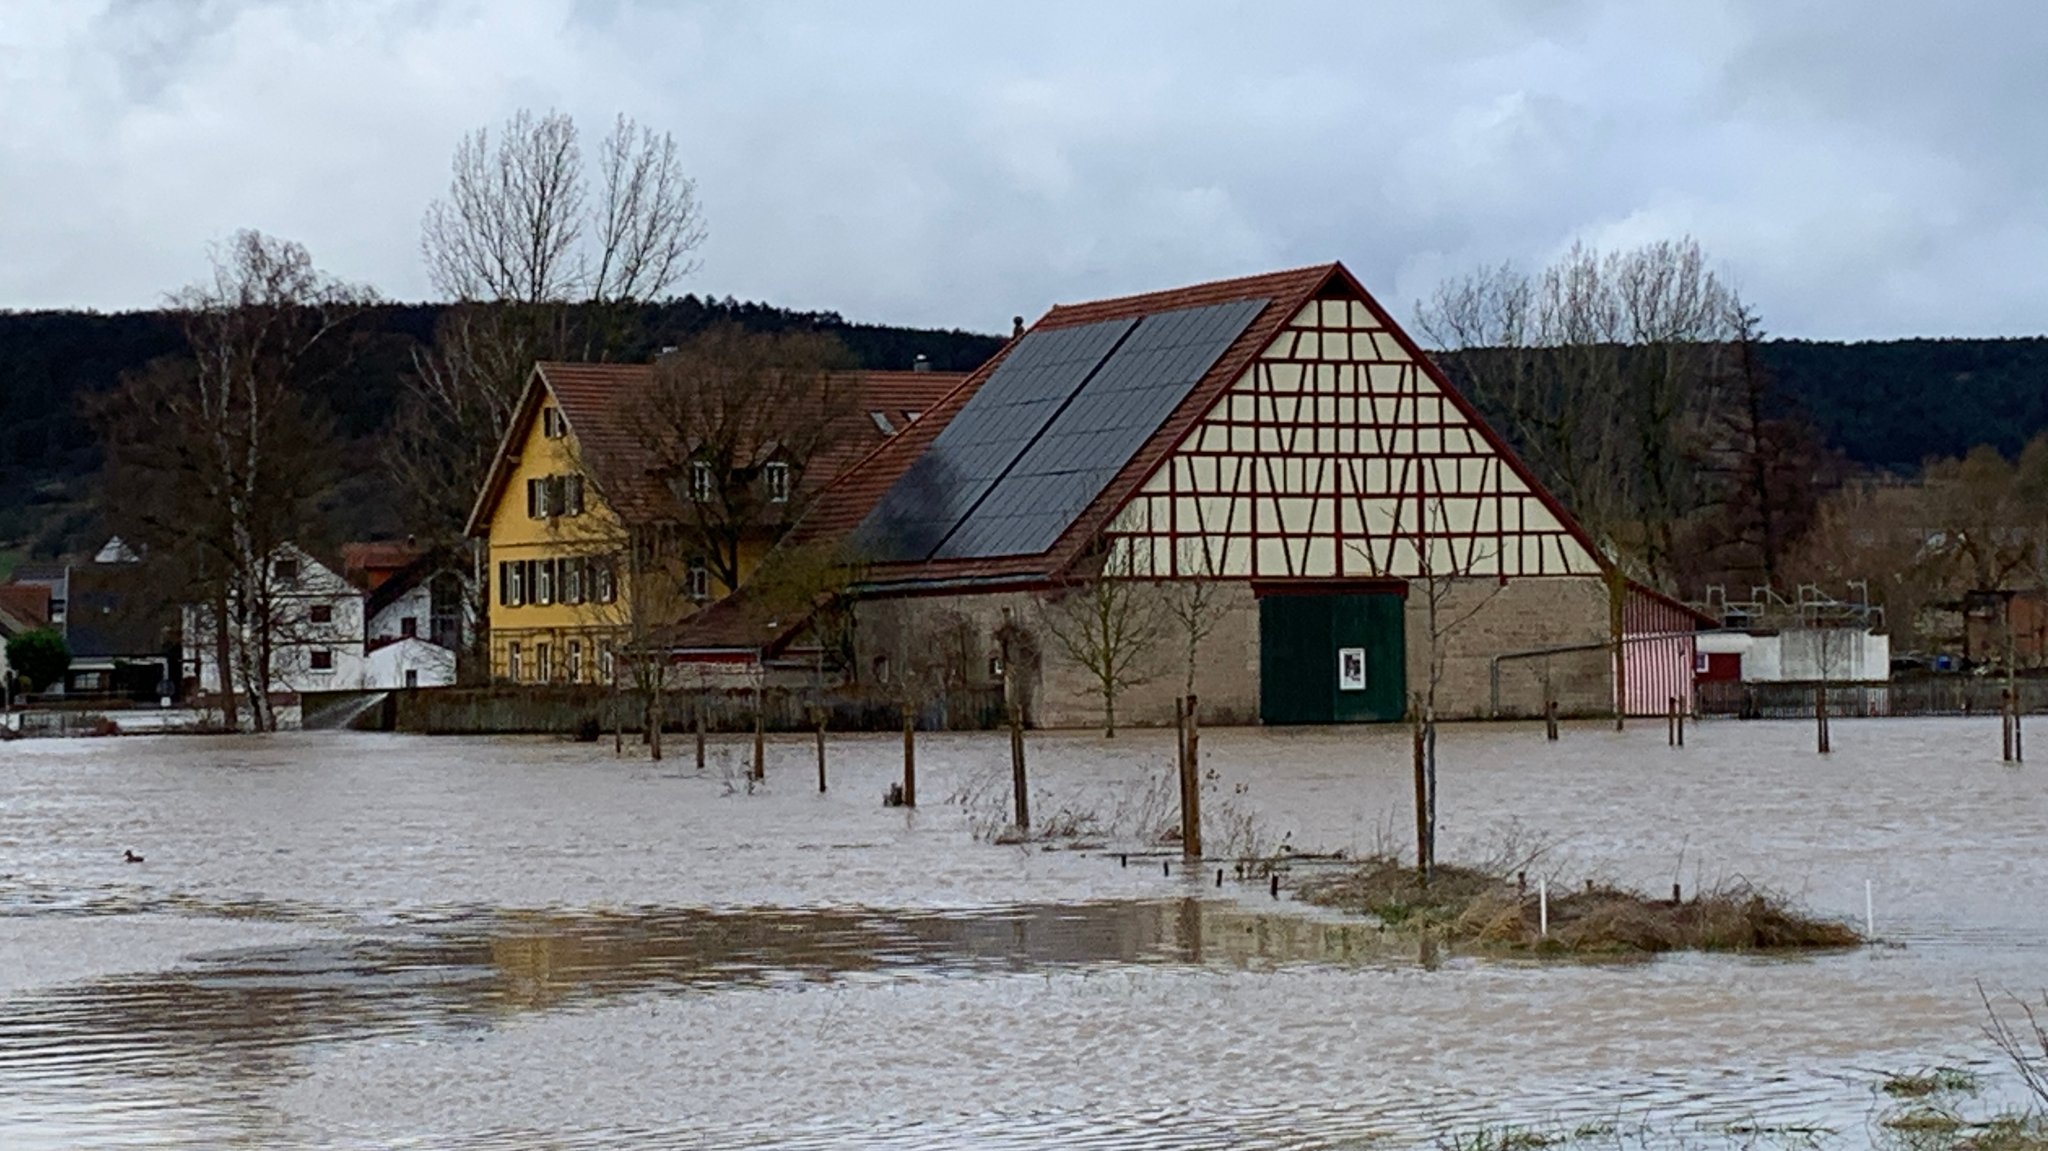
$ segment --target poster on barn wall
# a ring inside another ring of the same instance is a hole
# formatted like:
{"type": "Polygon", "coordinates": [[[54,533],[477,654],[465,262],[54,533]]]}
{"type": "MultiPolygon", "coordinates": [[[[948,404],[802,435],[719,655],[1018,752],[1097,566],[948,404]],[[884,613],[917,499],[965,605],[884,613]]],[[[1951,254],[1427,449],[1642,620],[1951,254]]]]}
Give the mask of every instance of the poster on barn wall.
{"type": "Polygon", "coordinates": [[[1367,685],[1366,674],[1365,649],[1361,647],[1348,647],[1338,649],[1338,673],[1340,691],[1364,691],[1367,685]]]}

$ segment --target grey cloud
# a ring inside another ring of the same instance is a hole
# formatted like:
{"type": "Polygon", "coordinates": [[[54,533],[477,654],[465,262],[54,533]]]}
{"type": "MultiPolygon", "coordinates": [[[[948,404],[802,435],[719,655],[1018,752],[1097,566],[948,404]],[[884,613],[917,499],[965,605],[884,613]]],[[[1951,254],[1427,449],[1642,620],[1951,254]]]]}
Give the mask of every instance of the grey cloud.
{"type": "Polygon", "coordinates": [[[29,4],[0,28],[0,306],[142,306],[200,273],[208,240],[251,225],[306,241],[326,266],[401,298],[425,296],[416,229],[459,133],[525,105],[571,110],[594,132],[619,110],[675,132],[701,187],[713,233],[691,290],[839,310],[857,318],[997,330],[1052,303],[1341,257],[1399,314],[1445,273],[1505,259],[1541,263],[1578,239],[1617,244],[1693,232],[1781,333],[1831,337],[2038,332],[2048,327],[2048,155],[2040,145],[2048,12],[2021,5],[1514,2],[1388,3],[675,4],[624,1],[222,3],[29,4]]]}

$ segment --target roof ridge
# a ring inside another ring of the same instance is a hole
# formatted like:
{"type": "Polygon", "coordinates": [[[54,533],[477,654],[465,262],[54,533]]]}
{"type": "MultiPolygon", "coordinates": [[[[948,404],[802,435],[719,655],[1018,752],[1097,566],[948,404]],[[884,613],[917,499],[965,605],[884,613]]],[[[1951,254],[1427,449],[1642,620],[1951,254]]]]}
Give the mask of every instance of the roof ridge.
{"type": "Polygon", "coordinates": [[[1275,287],[1312,274],[1323,278],[1343,267],[1339,260],[1287,269],[1211,280],[1164,289],[1067,303],[1056,303],[1041,317],[1039,324],[1062,318],[1064,313],[1083,311],[1094,313],[1152,310],[1142,306],[1148,303],[1161,303],[1182,297],[1211,296],[1224,292],[1242,291],[1247,295],[1272,294],[1275,287]]]}

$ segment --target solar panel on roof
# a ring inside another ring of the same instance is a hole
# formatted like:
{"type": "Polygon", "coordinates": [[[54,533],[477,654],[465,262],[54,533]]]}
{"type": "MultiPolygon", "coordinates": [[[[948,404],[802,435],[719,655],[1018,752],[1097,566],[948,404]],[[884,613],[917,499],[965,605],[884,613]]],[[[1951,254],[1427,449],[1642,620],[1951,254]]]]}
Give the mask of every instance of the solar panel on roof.
{"type": "Polygon", "coordinates": [[[1121,319],[1068,328],[1034,331],[1024,336],[928,447],[862,521],[852,537],[853,546],[868,559],[883,562],[926,560],[1031,444],[1138,321],[1121,319]]]}
{"type": "Polygon", "coordinates": [[[981,496],[933,554],[933,558],[984,558],[1041,553],[1052,545],[1156,431],[1267,304],[1263,298],[1147,315],[1082,385],[1030,445],[981,496]]]}

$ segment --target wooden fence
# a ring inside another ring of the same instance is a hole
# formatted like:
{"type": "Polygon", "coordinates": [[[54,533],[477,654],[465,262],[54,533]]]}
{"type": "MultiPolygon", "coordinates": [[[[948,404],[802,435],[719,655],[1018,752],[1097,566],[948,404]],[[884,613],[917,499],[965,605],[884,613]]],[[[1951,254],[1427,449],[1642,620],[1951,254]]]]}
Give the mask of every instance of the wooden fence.
{"type": "MultiPolygon", "coordinates": [[[[2001,677],[1947,676],[1864,684],[1830,684],[1827,688],[1828,711],[1833,716],[1958,716],[1999,714],[2006,685],[2001,677]]],[[[1814,716],[1817,683],[1744,683],[1733,681],[1709,681],[1696,685],[1697,714],[1761,718],[1798,718],[1814,716]]],[[[2048,712],[2048,679],[2026,678],[2015,681],[2021,710],[2026,713],[2048,712]]]]}

